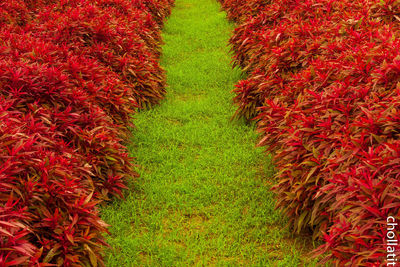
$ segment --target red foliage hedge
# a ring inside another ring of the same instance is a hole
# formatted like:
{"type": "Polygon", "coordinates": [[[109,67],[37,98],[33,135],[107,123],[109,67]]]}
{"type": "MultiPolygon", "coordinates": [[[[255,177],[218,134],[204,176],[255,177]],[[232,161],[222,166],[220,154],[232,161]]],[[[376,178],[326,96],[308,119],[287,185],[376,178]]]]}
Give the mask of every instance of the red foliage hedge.
{"type": "MultiPolygon", "coordinates": [[[[249,77],[237,84],[235,101],[239,107],[236,114],[257,120],[262,137],[259,144],[265,146],[274,155],[278,184],[272,188],[277,195],[278,206],[286,212],[295,230],[301,231],[308,227],[314,231],[314,236],[325,242],[316,251],[315,255],[325,254],[324,261],[331,260],[339,266],[380,266],[386,257],[386,218],[391,215],[400,221],[399,157],[400,149],[399,105],[400,92],[400,2],[392,0],[335,1],[329,0],[279,0],[275,1],[264,1],[265,5],[258,12],[238,11],[231,14],[239,22],[241,14],[250,14],[247,20],[238,26],[231,40],[232,48],[235,53],[235,63],[249,73],[249,77]]],[[[233,7],[247,9],[246,5],[233,7]]],[[[259,1],[248,1],[258,5],[259,1]]]]}
{"type": "Polygon", "coordinates": [[[249,1],[245,0],[218,0],[221,4],[223,8],[227,11],[228,18],[238,23],[242,23],[243,22],[250,17],[258,15],[263,9],[266,6],[272,2],[271,0],[253,0],[249,1]]]}
{"type": "Polygon", "coordinates": [[[158,51],[154,49],[159,45],[159,28],[148,12],[147,17],[143,18],[143,12],[133,7],[128,9],[124,8],[125,15],[115,6],[110,5],[108,1],[101,0],[97,6],[90,1],[73,1],[63,5],[57,4],[48,6],[37,15],[37,24],[32,24],[31,31],[44,40],[59,45],[66,45],[73,53],[96,59],[119,75],[121,81],[131,88],[133,94],[138,102],[139,106],[144,107],[158,103],[165,93],[165,82],[164,73],[157,61],[158,57],[158,51]],[[145,30],[147,25],[153,32],[145,30]],[[142,21],[142,23],[135,22],[142,21]]]}
{"type": "Polygon", "coordinates": [[[102,261],[103,233],[107,231],[107,225],[99,218],[97,205],[111,196],[122,196],[122,191],[128,178],[136,176],[124,143],[129,136],[131,116],[139,106],[143,107],[156,103],[163,97],[165,81],[163,70],[158,65],[161,39],[160,34],[163,19],[169,14],[173,1],[99,0],[94,1],[78,0],[55,1],[51,0],[15,0],[0,3],[0,200],[3,204],[0,209],[0,266],[32,265],[39,266],[77,266],[104,265],[102,261]]]}

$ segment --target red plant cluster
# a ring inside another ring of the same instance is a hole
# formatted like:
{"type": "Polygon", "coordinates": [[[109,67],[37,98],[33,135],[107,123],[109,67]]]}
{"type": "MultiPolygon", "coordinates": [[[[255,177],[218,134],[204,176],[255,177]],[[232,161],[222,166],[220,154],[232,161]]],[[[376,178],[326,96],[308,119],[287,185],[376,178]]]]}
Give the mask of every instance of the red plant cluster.
{"type": "Polygon", "coordinates": [[[238,23],[241,23],[245,21],[250,17],[258,15],[264,7],[270,4],[271,0],[254,0],[250,1],[244,0],[218,0],[221,4],[223,8],[227,12],[228,18],[238,23]]]}
{"type": "MultiPolygon", "coordinates": [[[[239,25],[231,39],[232,48],[235,53],[235,63],[249,73],[249,77],[237,84],[235,101],[239,107],[236,114],[258,121],[258,127],[263,136],[259,144],[265,146],[274,155],[278,184],[272,188],[277,195],[278,206],[286,212],[295,230],[313,229],[315,237],[325,242],[315,251],[316,255],[325,254],[324,260],[332,260],[336,265],[378,266],[386,259],[386,217],[393,216],[400,222],[400,163],[399,159],[400,145],[400,2],[393,0],[334,1],[330,0],[278,0],[274,1],[264,1],[265,5],[255,14],[239,25]]],[[[231,14],[240,17],[246,10],[231,14]]]]}
{"type": "Polygon", "coordinates": [[[172,4],[170,0],[141,1],[137,0],[67,0],[63,1],[47,0],[11,0],[0,3],[0,202],[0,266],[91,266],[102,265],[102,248],[105,244],[103,236],[108,226],[99,218],[97,205],[111,196],[121,196],[128,178],[136,176],[124,143],[129,136],[131,116],[139,106],[143,107],[156,103],[163,97],[165,80],[163,71],[158,64],[161,43],[160,32],[163,18],[168,15],[172,4]]]}

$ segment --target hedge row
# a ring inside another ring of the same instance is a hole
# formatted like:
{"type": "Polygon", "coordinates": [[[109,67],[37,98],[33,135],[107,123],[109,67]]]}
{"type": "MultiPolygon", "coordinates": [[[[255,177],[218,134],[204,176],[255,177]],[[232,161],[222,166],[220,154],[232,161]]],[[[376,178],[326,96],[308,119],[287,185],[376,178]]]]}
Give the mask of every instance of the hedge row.
{"type": "Polygon", "coordinates": [[[138,107],[145,107],[157,103],[164,95],[165,75],[158,63],[161,39],[160,35],[163,19],[169,14],[173,0],[11,0],[0,3],[0,202],[0,266],[103,266],[102,251],[105,244],[103,236],[108,227],[99,217],[97,204],[113,196],[121,196],[127,180],[136,176],[124,142],[130,137],[131,117],[138,107]]]}
{"type": "Polygon", "coordinates": [[[395,0],[372,0],[350,1],[314,0],[300,1],[296,0],[252,1],[227,0],[222,1],[232,19],[240,23],[230,41],[235,55],[234,62],[248,73],[248,78],[237,83],[235,101],[238,105],[237,115],[256,120],[262,136],[259,145],[265,146],[274,155],[277,183],[273,188],[278,200],[277,205],[285,211],[295,231],[311,229],[316,237],[325,243],[315,251],[315,255],[325,255],[323,262],[330,260],[340,266],[378,266],[385,262],[387,254],[387,217],[391,216],[400,221],[400,108],[400,2],[395,0]]]}

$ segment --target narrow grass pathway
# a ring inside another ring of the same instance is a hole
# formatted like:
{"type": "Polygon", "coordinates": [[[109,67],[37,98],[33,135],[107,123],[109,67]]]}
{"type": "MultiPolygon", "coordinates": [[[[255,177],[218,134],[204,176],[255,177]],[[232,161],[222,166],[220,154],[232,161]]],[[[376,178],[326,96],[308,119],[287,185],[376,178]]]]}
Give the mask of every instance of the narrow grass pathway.
{"type": "Polygon", "coordinates": [[[102,218],[112,226],[108,241],[111,247],[106,256],[107,266],[293,266],[305,264],[299,249],[304,245],[289,237],[287,230],[283,230],[285,222],[280,213],[274,210],[273,196],[269,191],[268,176],[272,175],[272,167],[262,150],[254,147],[256,136],[254,129],[242,121],[231,122],[230,118],[234,112],[231,91],[235,82],[240,79],[240,71],[231,69],[227,43],[233,27],[226,19],[216,0],[177,0],[174,10],[165,27],[162,64],[167,71],[169,88],[166,101],[151,110],[136,115],[133,145],[130,149],[132,156],[136,157],[141,177],[132,183],[132,188],[125,201],[117,201],[102,210],[102,218]]]}

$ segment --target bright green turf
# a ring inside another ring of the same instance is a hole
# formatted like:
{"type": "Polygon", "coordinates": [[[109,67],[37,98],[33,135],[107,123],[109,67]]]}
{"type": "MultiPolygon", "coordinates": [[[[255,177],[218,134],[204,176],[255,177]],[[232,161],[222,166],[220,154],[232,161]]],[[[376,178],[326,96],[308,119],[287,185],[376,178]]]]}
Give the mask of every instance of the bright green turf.
{"type": "Polygon", "coordinates": [[[233,96],[230,92],[240,77],[240,71],[231,69],[227,43],[233,28],[215,0],[177,0],[171,16],[165,26],[162,64],[168,73],[168,95],[161,105],[150,110],[136,114],[133,144],[130,148],[132,156],[136,157],[141,177],[132,183],[132,189],[127,194],[126,201],[117,201],[102,210],[102,218],[112,226],[110,230],[112,234],[107,240],[111,247],[106,256],[107,266],[293,266],[304,265],[302,248],[305,242],[292,238],[284,228],[285,222],[280,213],[274,210],[273,194],[269,192],[269,181],[273,171],[270,162],[261,149],[255,147],[257,137],[253,126],[246,125],[243,121],[230,121],[235,109],[232,103],[233,96]]]}

